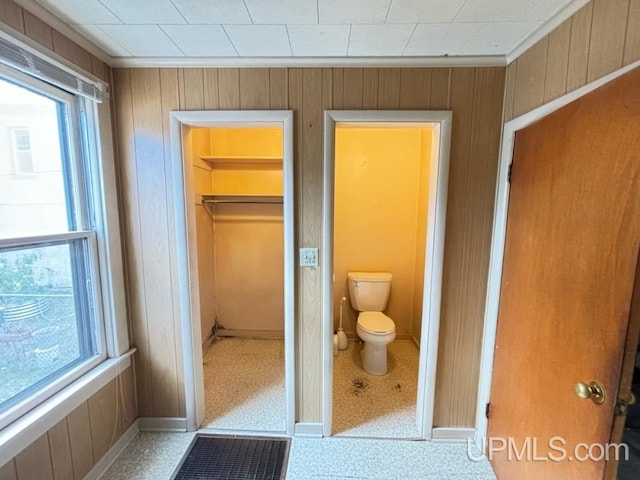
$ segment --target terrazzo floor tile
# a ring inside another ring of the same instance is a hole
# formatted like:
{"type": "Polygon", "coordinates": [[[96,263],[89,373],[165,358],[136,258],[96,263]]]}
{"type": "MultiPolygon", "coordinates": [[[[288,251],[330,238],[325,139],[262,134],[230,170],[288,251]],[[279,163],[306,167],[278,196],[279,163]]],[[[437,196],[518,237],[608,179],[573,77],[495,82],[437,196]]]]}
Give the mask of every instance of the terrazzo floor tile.
{"type": "Polygon", "coordinates": [[[388,345],[388,374],[381,376],[370,375],[363,370],[360,354],[363,345],[350,341],[347,349],[339,352],[338,356],[334,357],[333,386],[333,435],[338,436],[416,439],[420,436],[416,424],[416,412],[417,382],[419,359],[418,351],[410,341],[401,341],[397,340],[388,345]]]}
{"type": "Polygon", "coordinates": [[[203,428],[227,430],[244,430],[282,432],[286,431],[286,417],[284,371],[284,345],[282,340],[268,339],[223,338],[218,340],[204,353],[205,417],[203,428]]]}
{"type": "Polygon", "coordinates": [[[126,447],[120,455],[102,475],[99,479],[106,480],[151,480],[170,479],[175,470],[194,437],[194,433],[139,433],[126,447]]]}

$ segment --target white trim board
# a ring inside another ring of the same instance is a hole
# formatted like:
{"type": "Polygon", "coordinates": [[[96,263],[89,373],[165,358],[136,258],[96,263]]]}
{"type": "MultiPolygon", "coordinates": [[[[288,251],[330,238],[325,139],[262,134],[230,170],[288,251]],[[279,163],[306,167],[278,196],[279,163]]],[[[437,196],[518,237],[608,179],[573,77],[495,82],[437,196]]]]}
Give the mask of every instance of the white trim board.
{"type": "Polygon", "coordinates": [[[398,127],[415,126],[432,128],[434,132],[430,165],[427,212],[427,235],[425,245],[425,261],[422,329],[419,354],[418,391],[416,408],[417,426],[421,438],[430,439],[432,435],[438,340],[439,331],[444,242],[452,120],[452,111],[349,111],[327,110],[324,117],[323,189],[323,239],[322,287],[323,363],[322,389],[323,435],[330,436],[332,431],[333,357],[333,267],[335,130],[337,122],[352,123],[372,126],[398,127]]]}
{"type": "Polygon", "coordinates": [[[138,425],[138,420],[135,420],[125,432],[120,437],[94,466],[84,478],[83,480],[97,480],[101,479],[108,469],[140,431],[138,425]]]}
{"type": "Polygon", "coordinates": [[[200,318],[196,249],[195,244],[195,212],[192,204],[193,190],[190,165],[186,166],[184,160],[183,131],[191,127],[260,127],[275,126],[283,128],[283,217],[284,239],[284,325],[286,434],[293,435],[295,418],[295,296],[294,209],[293,110],[255,111],[247,110],[243,111],[173,111],[170,115],[171,157],[173,185],[173,195],[167,202],[174,211],[176,223],[176,240],[180,305],[181,343],[185,384],[186,430],[195,432],[205,417],[201,334],[199,325],[194,329],[193,321],[200,318]]]}
{"type": "Polygon", "coordinates": [[[639,60],[538,108],[504,124],[503,130],[499,165],[497,175],[497,183],[494,212],[494,219],[490,257],[483,337],[481,357],[476,418],[476,429],[475,442],[481,450],[486,437],[488,421],[485,415],[485,406],[490,400],[491,383],[496,336],[506,232],[509,191],[508,172],[513,156],[513,150],[516,132],[526,127],[600,87],[640,66],[639,60]]]}
{"type": "Polygon", "coordinates": [[[295,424],[294,433],[295,437],[300,437],[319,438],[323,436],[323,432],[324,428],[322,423],[308,423],[300,422],[295,424]]]}

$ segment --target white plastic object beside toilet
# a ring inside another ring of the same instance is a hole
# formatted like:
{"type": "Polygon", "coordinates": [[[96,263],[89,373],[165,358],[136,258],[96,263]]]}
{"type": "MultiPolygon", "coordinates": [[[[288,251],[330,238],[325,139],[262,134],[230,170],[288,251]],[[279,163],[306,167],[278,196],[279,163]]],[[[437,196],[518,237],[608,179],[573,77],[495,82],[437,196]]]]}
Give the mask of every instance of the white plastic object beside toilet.
{"type": "Polygon", "coordinates": [[[352,307],[359,312],[356,327],[357,334],[364,342],[364,347],[361,353],[364,370],[373,375],[383,375],[387,373],[387,345],[395,339],[395,325],[392,319],[382,313],[386,307],[391,285],[392,275],[387,272],[347,272],[349,294],[352,307]]]}

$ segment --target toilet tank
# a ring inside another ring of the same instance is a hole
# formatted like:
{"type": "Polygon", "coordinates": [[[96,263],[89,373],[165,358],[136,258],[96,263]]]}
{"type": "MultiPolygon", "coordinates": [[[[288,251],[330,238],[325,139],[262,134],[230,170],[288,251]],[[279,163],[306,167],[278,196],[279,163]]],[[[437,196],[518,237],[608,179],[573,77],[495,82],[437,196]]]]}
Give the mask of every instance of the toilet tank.
{"type": "Polygon", "coordinates": [[[350,300],[352,307],[356,310],[361,312],[368,311],[375,311],[382,312],[386,306],[391,286],[392,274],[388,272],[348,272],[347,276],[350,300]]]}

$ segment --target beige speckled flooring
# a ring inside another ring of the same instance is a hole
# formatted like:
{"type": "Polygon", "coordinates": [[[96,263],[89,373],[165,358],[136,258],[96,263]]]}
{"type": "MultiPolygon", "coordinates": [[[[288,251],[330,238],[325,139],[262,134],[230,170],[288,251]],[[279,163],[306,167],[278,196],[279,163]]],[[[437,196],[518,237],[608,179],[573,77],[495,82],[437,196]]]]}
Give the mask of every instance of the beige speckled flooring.
{"type": "Polygon", "coordinates": [[[284,373],[284,353],[282,340],[269,339],[222,338],[215,341],[203,356],[206,414],[203,428],[227,430],[241,430],[281,432],[286,431],[286,415],[284,373]]]}
{"type": "MultiPolygon", "coordinates": [[[[487,459],[475,461],[470,459],[465,444],[448,444],[418,441],[367,439],[352,439],[333,437],[320,439],[302,438],[292,438],[286,476],[288,480],[496,480],[487,459]]],[[[104,480],[169,480],[193,438],[193,433],[139,433],[104,474],[100,478],[104,480]]],[[[472,457],[476,457],[477,452],[473,452],[472,457]]]]}
{"type": "Polygon", "coordinates": [[[418,351],[410,341],[394,340],[388,347],[388,374],[381,376],[370,375],[363,370],[360,355],[361,343],[349,342],[348,349],[340,351],[334,359],[333,386],[333,435],[340,436],[417,439],[420,435],[416,425],[416,405],[419,358],[418,351]]]}

